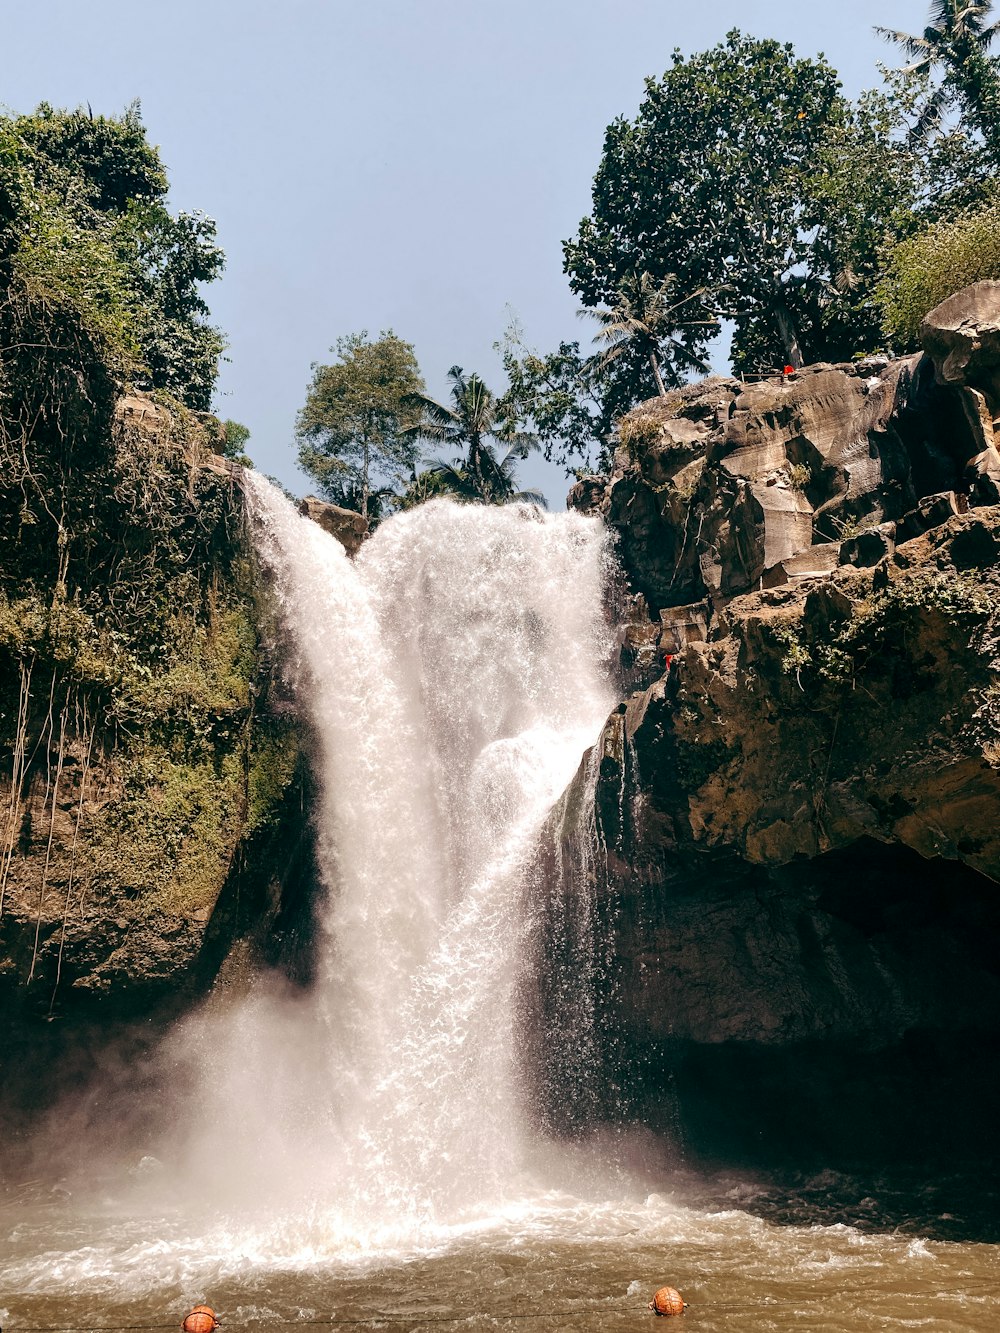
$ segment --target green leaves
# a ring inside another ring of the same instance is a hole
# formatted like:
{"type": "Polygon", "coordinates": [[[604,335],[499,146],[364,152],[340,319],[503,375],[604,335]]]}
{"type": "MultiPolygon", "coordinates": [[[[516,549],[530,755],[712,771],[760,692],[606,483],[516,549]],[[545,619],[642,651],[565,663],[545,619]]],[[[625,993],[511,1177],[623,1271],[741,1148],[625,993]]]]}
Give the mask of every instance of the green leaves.
{"type": "Polygon", "coordinates": [[[448,446],[457,456],[451,461],[436,461],[429,470],[437,478],[432,488],[427,479],[415,478],[407,494],[410,504],[420,489],[426,492],[438,490],[463,500],[492,504],[503,504],[522,500],[544,506],[546,502],[539,492],[518,491],[515,464],[538,447],[538,441],[530,433],[517,430],[504,402],[498,399],[475,372],[467,376],[461,367],[453,366],[447,374],[452,385],[450,408],[421,393],[410,395],[406,404],[419,415],[405,432],[413,440],[425,439],[448,446]]]}
{"type": "Polygon", "coordinates": [[[929,88],[918,114],[914,128],[916,138],[926,142],[939,135],[946,112],[957,105],[969,126],[979,131],[995,167],[1000,165],[1000,68],[987,52],[1000,30],[1000,23],[985,24],[993,5],[988,0],[933,0],[928,24],[921,36],[879,27],[874,31],[900,48],[912,63],[909,70],[944,74],[941,82],[929,88]]]}
{"type": "Polygon", "coordinates": [[[408,402],[424,388],[412,345],[401,340],[391,330],[383,332],[377,340],[369,342],[366,331],[340,338],[334,348],[339,359],[331,365],[315,365],[311,384],[297,422],[300,464],[336,504],[352,498],[344,486],[353,483],[357,489],[356,508],[368,519],[369,503],[377,479],[399,481],[413,468],[417,455],[415,440],[408,428],[416,419],[416,410],[408,402]]]}
{"type": "Polygon", "coordinates": [[[890,252],[884,275],[877,288],[885,333],[893,345],[903,352],[917,347],[920,324],[929,311],[956,291],[983,279],[1000,280],[1000,198],[995,196],[991,202],[963,213],[953,219],[936,222],[898,245],[890,252]]]}
{"type": "MultiPolygon", "coordinates": [[[[899,203],[896,176],[885,176],[885,190],[865,188],[863,206],[856,202],[847,183],[852,173],[864,176],[864,161],[878,136],[869,116],[862,124],[842,96],[836,74],[823,60],[798,59],[790,46],[730,33],[721,45],[689,58],[677,52],[662,79],[648,81],[636,121],[617,120],[609,127],[593,190],[593,208],[574,239],[564,243],[564,269],[586,306],[620,307],[624,286],[646,274],[652,290],[671,279],[672,322],[664,318],[658,332],[666,382],[682,380],[705,356],[716,311],[735,322],[734,366],[757,373],[828,356],[832,343],[839,352],[844,333],[829,313],[839,305],[850,311],[858,306],[857,288],[834,282],[849,271],[868,281],[872,233],[880,232],[899,203]]],[[[635,388],[642,387],[641,362],[649,348],[633,362],[635,388]]],[[[867,319],[867,337],[877,334],[877,319],[867,319]]],[[[879,152],[887,141],[887,132],[880,131],[879,152]]]]}
{"type": "MultiPolygon", "coordinates": [[[[208,411],[224,344],[220,333],[208,323],[201,286],[219,276],[225,259],[215,240],[215,223],[197,212],[172,216],[164,204],[168,181],[156,149],[148,143],[136,103],[120,117],[95,116],[88,111],[58,111],[44,103],[31,116],[0,117],[0,298],[24,290],[51,313],[58,306],[61,332],[70,343],[82,340],[105,364],[110,378],[146,389],[164,389],[186,406],[208,411]]],[[[39,345],[51,340],[51,332],[34,340],[39,345]]]]}

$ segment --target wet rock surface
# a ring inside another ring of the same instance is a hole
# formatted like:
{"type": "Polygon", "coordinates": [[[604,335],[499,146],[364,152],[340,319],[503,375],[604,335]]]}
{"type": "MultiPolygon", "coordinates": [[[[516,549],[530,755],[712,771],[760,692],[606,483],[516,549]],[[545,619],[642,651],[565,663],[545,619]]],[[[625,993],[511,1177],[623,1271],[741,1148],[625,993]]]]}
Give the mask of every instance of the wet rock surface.
{"type": "MultiPolygon", "coordinates": [[[[641,640],[646,674],[623,652],[626,697],[551,823],[539,862],[548,929],[537,1012],[539,1100],[551,1124],[570,1133],[593,1116],[655,1124],[704,1159],[777,1162],[794,1153],[801,1162],[992,1158],[1000,1091],[1000,511],[993,496],[991,360],[955,357],[942,384],[939,343],[928,336],[929,355],[898,362],[808,368],[793,380],[749,386],[718,378],[638,410],[624,424],[615,472],[600,495],[591,483],[587,499],[619,531],[624,583],[636,599],[624,646],[641,640]],[[589,1058],[570,1069],[560,1055],[559,1012],[588,941],[602,961],[589,1058]],[[601,852],[588,858],[578,850],[594,833],[601,852]],[[692,421],[698,432],[677,431],[671,413],[692,421]],[[982,400],[970,425],[970,393],[982,400]]],[[[971,302],[978,334],[966,314],[949,317],[964,338],[989,348],[1000,286],[971,302]]]]}
{"type": "Polygon", "coordinates": [[[367,522],[359,513],[321,500],[311,495],[304,498],[299,505],[299,512],[315,521],[342,544],[350,557],[356,554],[369,530],[367,522]]]}

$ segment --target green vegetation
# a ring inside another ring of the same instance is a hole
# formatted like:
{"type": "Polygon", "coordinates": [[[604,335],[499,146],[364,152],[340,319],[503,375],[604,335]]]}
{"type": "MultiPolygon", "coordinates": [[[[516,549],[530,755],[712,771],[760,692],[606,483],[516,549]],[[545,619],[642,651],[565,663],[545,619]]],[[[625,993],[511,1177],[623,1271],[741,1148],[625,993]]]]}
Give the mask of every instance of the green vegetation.
{"type": "Polygon", "coordinates": [[[645,272],[658,284],[671,278],[671,301],[680,314],[676,321],[675,374],[683,374],[694,357],[703,359],[706,335],[720,307],[736,322],[735,361],[751,361],[750,334],[766,328],[773,364],[779,355],[794,366],[822,351],[810,315],[830,275],[822,245],[826,223],[811,183],[828,138],[850,121],[850,113],[833,70],[824,62],[796,58],[791,47],[730,32],[723,44],[689,59],[675,51],[672,67],[658,80],[649,79],[636,121],[618,120],[607,129],[603,158],[594,183],[592,215],[582,221],[577,237],[565,244],[565,267],[572,289],[591,307],[619,302],[623,283],[637,284],[645,272]]]}
{"type": "Polygon", "coordinates": [[[457,455],[452,462],[438,461],[430,468],[444,492],[459,499],[494,504],[523,501],[545,505],[544,499],[538,492],[517,490],[516,463],[539,446],[532,436],[515,430],[497,399],[477,374],[465,374],[461,367],[452,366],[448,376],[452,386],[450,408],[421,393],[409,395],[407,406],[420,415],[404,431],[409,440],[426,439],[449,448],[457,455]]]}
{"type": "Polygon", "coordinates": [[[11,391],[33,370],[47,369],[43,357],[53,342],[70,348],[77,337],[115,380],[128,379],[137,389],[163,389],[189,408],[208,410],[223,346],[221,334],[209,324],[200,287],[220,274],[225,258],[215,242],[215,223],[197,212],[172,216],[164,205],[168,181],[156,150],[147,141],[136,103],[120,118],[56,110],[44,103],[32,115],[0,118],[0,343],[4,347],[3,377],[10,407],[11,391]],[[29,347],[17,340],[27,327],[46,334],[44,347],[29,347]]]}
{"type": "Polygon", "coordinates": [[[582,356],[579,342],[561,342],[555,352],[540,356],[525,345],[520,329],[514,324],[507,332],[500,348],[509,386],[501,402],[501,411],[534,435],[546,459],[586,471],[592,458],[606,459],[616,419],[634,405],[634,396],[622,371],[624,362],[599,364],[599,358],[582,356]]]}
{"type": "Polygon", "coordinates": [[[1000,197],[990,203],[962,214],[955,219],[936,222],[894,248],[889,255],[885,273],[876,291],[882,308],[884,330],[891,343],[904,351],[917,347],[920,324],[927,313],[951,294],[973,283],[986,279],[1000,280],[1000,197]]]}
{"type": "Polygon", "coordinates": [[[199,214],[170,215],[165,205],[167,178],[134,107],[115,119],[43,106],[30,116],[0,117],[0,700],[0,735],[8,753],[0,825],[0,909],[24,911],[11,869],[21,854],[42,862],[31,897],[40,922],[28,980],[34,979],[46,947],[41,914],[52,914],[46,883],[65,884],[64,923],[88,902],[130,921],[162,909],[178,914],[211,911],[240,839],[268,822],[291,777],[288,734],[258,740],[272,723],[256,720],[267,679],[257,633],[263,614],[239,501],[228,478],[209,465],[214,452],[241,459],[248,431],[207,414],[223,342],[208,320],[200,288],[222,269],[213,223],[199,214]]]}
{"type": "Polygon", "coordinates": [[[587,356],[576,342],[562,342],[553,354],[530,349],[517,328],[507,335],[502,351],[510,386],[503,402],[513,418],[536,434],[547,456],[572,471],[608,465],[615,425],[630,408],[701,371],[720,318],[732,321],[732,369],[753,377],[807,361],[839,361],[885,347],[908,351],[922,315],[952,290],[993,272],[993,183],[1000,152],[1000,65],[988,51],[1000,26],[988,23],[990,2],[936,0],[923,36],[886,32],[914,62],[904,71],[885,71],[886,86],[849,102],[824,59],[802,59],[789,46],[732,32],[717,47],[688,57],[676,51],[665,75],[648,79],[636,119],[619,118],[609,126],[593,187],[592,210],[564,247],[564,268],[572,289],[604,327],[604,347],[587,356]]]}
{"type": "Polygon", "coordinates": [[[1000,164],[1000,72],[988,52],[1000,29],[1000,23],[985,24],[991,5],[980,0],[933,0],[924,32],[920,36],[878,27],[874,30],[902,49],[914,70],[943,71],[943,77],[924,100],[914,129],[918,138],[927,139],[937,132],[949,110],[958,107],[964,118],[982,137],[995,165],[1000,164]]]}
{"type": "MultiPolygon", "coordinates": [[[[592,351],[569,339],[547,353],[529,346],[515,322],[498,345],[509,384],[493,403],[508,464],[525,452],[527,439],[575,475],[609,467],[618,424],[635,405],[709,371],[709,350],[724,322],[732,327],[731,369],[747,377],[766,376],[809,362],[846,360],[873,352],[910,350],[922,317],[952,290],[997,273],[995,174],[1000,161],[1000,64],[990,51],[1000,26],[989,22],[990,0],[935,0],[922,36],[877,28],[911,60],[906,69],[883,71],[884,86],[849,100],[824,57],[803,58],[788,44],[731,31],[718,46],[690,56],[676,50],[665,74],[648,78],[636,118],[619,117],[608,127],[592,191],[592,209],[563,248],[568,284],[599,327],[592,351]]],[[[478,445],[446,464],[393,455],[378,494],[380,511],[409,507],[447,489],[460,496],[493,502],[518,493],[501,479],[493,445],[496,484],[480,476],[478,445]]],[[[364,509],[367,488],[342,470],[343,444],[316,455],[317,427],[309,412],[319,381],[310,391],[302,458],[333,500],[364,509]]],[[[422,429],[403,424],[398,437],[435,442],[456,407],[425,402],[422,429]]]]}
{"type": "Polygon", "coordinates": [[[627,275],[622,279],[612,309],[580,312],[596,319],[601,328],[594,341],[602,347],[597,366],[602,372],[624,356],[639,357],[647,360],[659,396],[667,397],[663,374],[664,369],[668,369],[672,387],[682,382],[674,366],[690,367],[708,374],[709,368],[704,359],[693,352],[672,333],[688,329],[717,329],[719,322],[717,317],[686,322],[677,318],[677,312],[690,303],[701,299],[704,293],[701,289],[676,300],[677,277],[670,273],[662,281],[655,281],[646,271],[627,275]]]}
{"type": "MultiPolygon", "coordinates": [[[[793,621],[771,621],[767,632],[780,651],[782,672],[795,676],[800,688],[814,690],[851,688],[867,671],[892,671],[895,658],[909,663],[913,655],[907,645],[919,641],[919,627],[930,613],[941,617],[956,629],[960,641],[967,641],[972,624],[986,619],[995,605],[995,591],[983,585],[980,576],[964,575],[951,576],[932,571],[901,577],[880,593],[854,605],[850,612],[817,629],[811,624],[808,613],[793,621]]],[[[909,679],[905,688],[912,690],[920,683],[909,679]]]]}
{"type": "MultiPolygon", "coordinates": [[[[313,379],[298,419],[299,461],[304,470],[315,478],[324,494],[334,503],[357,509],[365,519],[370,518],[374,476],[398,483],[413,471],[417,457],[412,433],[407,430],[416,417],[405,401],[424,387],[412,346],[387,331],[372,343],[365,332],[340,338],[335,347],[338,359],[333,365],[313,365],[313,379]]],[[[392,491],[384,488],[375,500],[392,491]]]]}
{"type": "Polygon", "coordinates": [[[376,521],[391,510],[405,510],[436,496],[493,504],[521,500],[545,504],[539,493],[518,490],[515,463],[538,445],[532,436],[515,428],[508,403],[499,401],[479,376],[451,367],[451,407],[426,395],[412,346],[388,332],[372,343],[364,333],[341,338],[336,345],[338,363],[314,366],[313,380],[298,420],[300,465],[315,478],[326,498],[376,521]],[[454,453],[452,460],[432,460],[418,472],[421,441],[442,445],[454,453]]]}

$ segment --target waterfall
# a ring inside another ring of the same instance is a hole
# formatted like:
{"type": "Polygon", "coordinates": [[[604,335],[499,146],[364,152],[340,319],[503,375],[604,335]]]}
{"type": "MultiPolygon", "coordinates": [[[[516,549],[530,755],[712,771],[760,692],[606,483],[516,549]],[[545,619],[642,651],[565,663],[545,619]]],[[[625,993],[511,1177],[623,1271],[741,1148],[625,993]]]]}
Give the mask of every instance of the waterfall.
{"type": "Polygon", "coordinates": [[[200,1180],[241,1184],[248,1194],[278,1188],[319,1205],[335,1199],[338,1224],[354,1234],[375,1215],[402,1227],[456,1222],[516,1199],[534,1142],[520,1081],[516,997],[532,913],[525,876],[540,828],[614,704],[607,670],[610,642],[602,611],[608,540],[598,521],[574,514],[548,515],[526,506],[490,508],[436,500],[383,523],[352,563],[336,540],[295,510],[269,483],[251,474],[246,483],[260,557],[273,582],[288,646],[288,673],[314,733],[318,804],[314,815],[324,892],[318,982],[308,996],[254,995],[203,1022],[194,1042],[217,1095],[191,1138],[191,1164],[200,1180]]]}

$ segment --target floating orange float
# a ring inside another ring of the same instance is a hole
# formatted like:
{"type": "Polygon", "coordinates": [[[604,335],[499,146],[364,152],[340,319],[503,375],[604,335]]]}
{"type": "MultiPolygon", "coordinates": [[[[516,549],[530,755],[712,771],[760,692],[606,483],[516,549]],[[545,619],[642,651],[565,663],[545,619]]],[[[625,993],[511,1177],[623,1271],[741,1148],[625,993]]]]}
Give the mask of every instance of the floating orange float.
{"type": "Polygon", "coordinates": [[[659,1316],[668,1316],[681,1315],[687,1307],[680,1293],[672,1287],[665,1286],[656,1291],[648,1306],[649,1310],[659,1316]]]}
{"type": "Polygon", "coordinates": [[[182,1325],[183,1333],[213,1333],[219,1326],[220,1322],[211,1307],[204,1305],[198,1305],[193,1308],[185,1318],[182,1325]]]}

